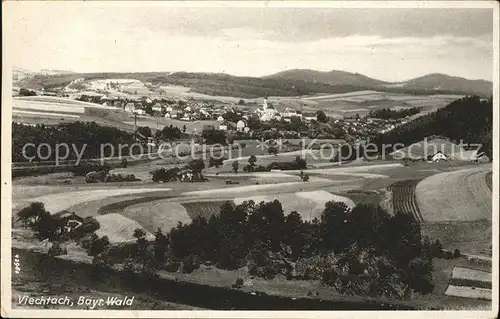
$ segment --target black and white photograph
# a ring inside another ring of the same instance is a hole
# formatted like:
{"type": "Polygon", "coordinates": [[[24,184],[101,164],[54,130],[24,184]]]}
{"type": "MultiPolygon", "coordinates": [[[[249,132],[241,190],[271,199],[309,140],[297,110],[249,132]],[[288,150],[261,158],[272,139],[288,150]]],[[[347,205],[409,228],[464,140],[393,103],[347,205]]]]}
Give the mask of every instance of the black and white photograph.
{"type": "Polygon", "coordinates": [[[1,317],[274,318],[394,317],[408,317],[495,318],[498,311],[499,109],[499,3],[495,1],[366,1],[362,2],[290,1],[4,1],[2,25],[2,258],[1,317]]]}

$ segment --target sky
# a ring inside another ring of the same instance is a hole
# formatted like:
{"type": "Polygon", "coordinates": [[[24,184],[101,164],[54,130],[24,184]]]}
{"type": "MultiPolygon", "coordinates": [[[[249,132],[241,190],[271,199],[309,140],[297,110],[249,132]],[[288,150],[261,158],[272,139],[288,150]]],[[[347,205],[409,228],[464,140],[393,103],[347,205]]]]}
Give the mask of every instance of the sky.
{"type": "Polygon", "coordinates": [[[493,79],[493,11],[489,9],[438,9],[434,8],[388,9],[293,8],[259,7],[180,7],[156,5],[131,6],[126,3],[111,5],[82,2],[59,3],[16,2],[10,6],[8,25],[11,29],[8,41],[9,56],[14,66],[34,71],[42,69],[71,70],[77,72],[133,72],[162,71],[213,72],[244,76],[264,76],[288,69],[340,70],[359,73],[386,81],[401,81],[431,73],[441,73],[473,79],[493,79]]]}

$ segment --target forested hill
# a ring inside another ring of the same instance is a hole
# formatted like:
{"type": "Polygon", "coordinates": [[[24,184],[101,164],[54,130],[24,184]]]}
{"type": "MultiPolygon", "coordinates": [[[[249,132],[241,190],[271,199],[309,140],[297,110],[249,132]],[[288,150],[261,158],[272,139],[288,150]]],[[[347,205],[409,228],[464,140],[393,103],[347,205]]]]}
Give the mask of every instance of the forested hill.
{"type": "Polygon", "coordinates": [[[230,96],[244,98],[254,98],[266,96],[300,96],[321,93],[335,94],[366,90],[382,90],[386,92],[394,92],[420,95],[437,94],[481,94],[481,92],[466,90],[451,90],[437,89],[433,87],[420,86],[416,88],[412,87],[388,87],[381,81],[358,74],[336,71],[328,72],[329,77],[335,76],[327,83],[315,82],[309,77],[302,79],[286,77],[287,73],[275,77],[271,76],[263,78],[234,76],[220,73],[158,72],[134,73],[81,73],[46,75],[38,74],[15,81],[14,85],[23,88],[39,90],[43,88],[47,90],[55,90],[62,89],[73,81],[82,78],[86,81],[105,79],[134,79],[154,85],[178,85],[188,87],[194,92],[217,96],[230,96]]]}
{"type": "Polygon", "coordinates": [[[476,96],[469,96],[453,102],[438,111],[423,116],[376,137],[374,141],[379,147],[383,144],[389,144],[402,143],[406,146],[421,141],[425,138],[434,135],[438,135],[448,137],[458,143],[461,139],[465,143],[479,143],[483,145],[482,149],[491,159],[492,155],[493,114],[492,99],[482,100],[476,96]]]}

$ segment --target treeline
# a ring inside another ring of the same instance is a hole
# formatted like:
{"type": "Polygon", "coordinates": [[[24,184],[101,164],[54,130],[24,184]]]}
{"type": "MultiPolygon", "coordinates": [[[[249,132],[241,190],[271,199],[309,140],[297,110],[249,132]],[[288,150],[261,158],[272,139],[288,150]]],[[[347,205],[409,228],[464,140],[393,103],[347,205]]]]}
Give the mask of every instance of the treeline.
{"type": "MultiPolygon", "coordinates": [[[[159,270],[190,273],[204,264],[230,270],[246,267],[250,275],[270,279],[280,274],[289,279],[318,280],[344,294],[396,298],[405,298],[415,293],[426,294],[433,290],[432,275],[432,259],[444,257],[441,243],[437,240],[433,243],[421,234],[420,224],[410,215],[399,213],[392,215],[381,208],[360,203],[350,210],[343,202],[327,202],[320,218],[305,222],[297,211],[286,215],[279,200],[257,203],[248,200],[239,205],[229,202],[222,205],[219,213],[207,219],[202,216],[195,217],[189,225],[180,223],[167,234],[157,229],[154,241],[147,241],[145,231],[139,228],[132,233],[137,242],[115,245],[111,245],[106,236],[99,238],[94,232],[100,228],[98,221],[91,217],[83,218],[81,226],[67,232],[68,214],[58,217],[47,212],[42,203],[33,203],[16,214],[24,225],[32,229],[39,240],[48,239],[53,243],[52,255],[66,254],[60,243],[71,240],[79,242],[89,255],[94,257],[94,264],[101,269],[106,269],[117,263],[123,264],[125,273],[142,273],[154,278],[159,270]]],[[[241,287],[243,283],[239,278],[236,288],[241,287]]]]}
{"type": "MultiPolygon", "coordinates": [[[[113,145],[115,153],[118,153],[118,145],[131,145],[135,142],[133,134],[111,127],[101,126],[93,122],[78,122],[65,123],[54,126],[47,126],[43,124],[31,126],[14,123],[12,125],[12,162],[27,162],[29,158],[33,158],[33,161],[51,161],[55,160],[57,144],[66,144],[69,148],[68,160],[73,160],[77,158],[77,153],[75,149],[79,152],[83,151],[83,159],[98,158],[111,155],[111,147],[104,147],[104,154],[101,154],[101,145],[109,144],[113,145]],[[24,147],[29,143],[33,143],[36,147],[24,147]],[[49,145],[47,147],[37,147],[43,144],[49,145]]],[[[122,150],[122,156],[129,156],[128,147],[124,147],[122,150]]],[[[66,149],[61,146],[60,151],[60,157],[65,155],[66,149]]],[[[135,149],[139,152],[139,147],[135,149]]]]}
{"type": "Polygon", "coordinates": [[[237,206],[228,202],[221,207],[220,214],[209,218],[197,217],[189,224],[180,224],[170,232],[168,237],[171,256],[173,260],[186,261],[196,269],[201,263],[211,263],[222,269],[236,269],[247,266],[250,274],[270,279],[281,273],[289,278],[321,280],[325,284],[333,286],[340,292],[346,294],[381,296],[400,298],[412,293],[428,293],[432,291],[432,257],[440,253],[435,250],[435,245],[421,235],[420,225],[411,216],[399,213],[392,216],[381,208],[359,204],[351,210],[342,202],[328,202],[319,220],[303,221],[299,213],[295,212],[285,215],[281,203],[276,201],[255,204],[252,200],[237,206]]]}
{"type": "Polygon", "coordinates": [[[403,118],[407,116],[411,116],[419,113],[421,109],[414,107],[407,109],[396,110],[392,110],[387,108],[375,110],[369,112],[368,117],[374,118],[387,119],[396,119],[403,118]]]}
{"type": "Polygon", "coordinates": [[[420,117],[383,134],[378,135],[373,141],[382,149],[383,144],[391,144],[402,143],[407,146],[420,141],[429,136],[437,135],[444,136],[453,140],[458,143],[461,139],[465,143],[479,143],[483,145],[481,150],[485,152],[491,159],[492,155],[492,142],[493,114],[492,99],[482,100],[477,96],[469,96],[459,99],[440,109],[435,112],[420,117]]]}

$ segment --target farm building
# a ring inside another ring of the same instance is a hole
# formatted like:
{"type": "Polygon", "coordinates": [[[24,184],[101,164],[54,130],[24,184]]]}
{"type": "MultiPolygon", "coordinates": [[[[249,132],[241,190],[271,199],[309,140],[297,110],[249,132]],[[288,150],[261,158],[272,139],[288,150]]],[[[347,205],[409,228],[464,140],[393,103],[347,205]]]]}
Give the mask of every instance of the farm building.
{"type": "Polygon", "coordinates": [[[61,212],[54,214],[54,217],[61,221],[63,224],[63,231],[66,233],[70,233],[82,225],[83,221],[83,218],[77,215],[73,212],[65,211],[61,211],[61,212]]]}
{"type": "Polygon", "coordinates": [[[427,138],[422,141],[415,143],[391,153],[389,155],[395,159],[429,160],[431,160],[435,156],[441,160],[443,160],[442,156],[446,156],[446,160],[451,159],[459,159],[460,155],[466,152],[462,147],[449,140],[439,138],[427,140],[427,138]],[[436,155],[440,153],[443,155],[436,155]]]}

